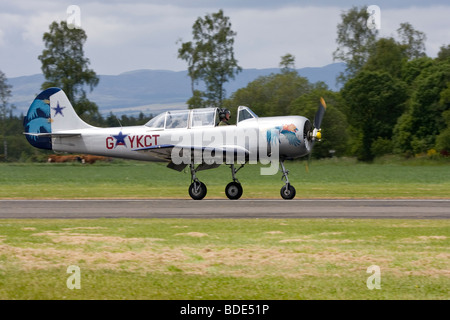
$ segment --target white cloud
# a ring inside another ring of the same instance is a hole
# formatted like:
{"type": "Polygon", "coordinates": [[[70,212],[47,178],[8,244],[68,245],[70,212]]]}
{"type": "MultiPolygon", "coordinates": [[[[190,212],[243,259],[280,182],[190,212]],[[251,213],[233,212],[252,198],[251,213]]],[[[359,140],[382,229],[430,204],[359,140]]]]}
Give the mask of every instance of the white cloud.
{"type": "MultiPolygon", "coordinates": [[[[177,48],[176,41],[181,38],[185,41],[191,40],[191,28],[196,18],[207,13],[207,9],[198,9],[140,4],[136,6],[125,5],[103,8],[103,5],[98,4],[82,9],[82,23],[88,35],[86,49],[91,55],[91,63],[99,66],[99,73],[114,74],[132,69],[146,68],[180,70],[186,69],[185,63],[177,58],[177,48]],[[89,11],[89,17],[86,17],[85,11],[89,11]]],[[[340,10],[336,7],[327,8],[309,7],[286,7],[275,9],[235,9],[225,10],[225,14],[230,17],[233,30],[237,32],[235,43],[235,53],[240,65],[246,68],[256,68],[277,67],[281,56],[289,52],[295,55],[298,67],[311,66],[321,66],[332,62],[331,54],[334,49],[329,44],[334,45],[335,28],[339,19],[340,10]]]]}
{"type": "Polygon", "coordinates": [[[241,10],[231,14],[231,19],[237,31],[236,46],[237,55],[243,65],[254,68],[269,67],[277,67],[281,56],[287,53],[293,54],[296,58],[296,67],[321,66],[332,62],[331,54],[334,49],[334,41],[340,12],[339,8],[333,7],[286,7],[272,10],[241,10]]]}
{"type": "Polygon", "coordinates": [[[0,47],[1,47],[3,46],[5,42],[4,38],[5,34],[4,36],[4,31],[0,29],[0,47]]]}
{"type": "Polygon", "coordinates": [[[22,27],[23,29],[22,34],[22,38],[24,42],[32,46],[43,46],[43,42],[42,38],[44,33],[49,31],[50,24],[54,21],[60,21],[65,18],[63,15],[57,13],[47,12],[39,12],[34,15],[29,16],[25,23],[23,23],[22,27]]]}
{"type": "Polygon", "coordinates": [[[177,48],[176,41],[181,37],[185,39],[189,37],[191,27],[198,14],[197,10],[181,8],[167,5],[137,4],[133,5],[123,4],[108,6],[101,4],[86,5],[82,7],[82,26],[88,36],[88,40],[86,44],[86,53],[89,53],[92,64],[98,66],[98,73],[109,74],[115,74],[129,70],[146,68],[159,69],[182,70],[187,67],[177,59],[177,48]]]}
{"type": "Polygon", "coordinates": [[[450,44],[450,24],[449,20],[450,12],[450,6],[433,6],[431,7],[416,7],[397,9],[386,9],[381,11],[382,23],[381,36],[387,37],[391,36],[397,38],[397,30],[402,22],[408,22],[417,30],[425,33],[427,38],[425,43],[427,55],[432,57],[436,57],[442,45],[446,44],[450,44]]]}
{"type": "MultiPolygon", "coordinates": [[[[195,19],[208,13],[215,12],[222,6],[231,20],[233,28],[237,33],[235,41],[235,53],[240,65],[245,68],[262,68],[277,67],[281,56],[287,53],[295,54],[297,67],[322,66],[333,62],[332,53],[336,48],[336,27],[341,19],[340,15],[343,10],[348,10],[352,6],[334,1],[308,1],[309,6],[304,5],[305,1],[276,1],[277,5],[264,1],[247,2],[244,6],[241,1],[196,1],[187,3],[178,1],[136,1],[132,3],[121,1],[98,1],[94,2],[79,0],[77,2],[81,9],[81,26],[86,31],[88,38],[85,48],[86,56],[91,60],[91,67],[99,74],[116,74],[135,69],[158,69],[181,70],[187,69],[185,62],[177,59],[178,39],[191,40],[191,29],[195,19]]],[[[67,19],[66,8],[72,4],[69,0],[60,2],[20,0],[7,4],[3,3],[0,6],[0,70],[4,71],[9,77],[36,73],[40,73],[40,63],[36,57],[43,51],[42,36],[52,21],[67,19]]],[[[436,56],[440,46],[447,44],[450,38],[450,5],[416,7],[403,5],[397,8],[387,8],[382,0],[379,5],[382,11],[382,36],[396,36],[396,30],[401,22],[409,22],[418,30],[425,32],[427,36],[426,48],[429,56],[436,56]]]]}

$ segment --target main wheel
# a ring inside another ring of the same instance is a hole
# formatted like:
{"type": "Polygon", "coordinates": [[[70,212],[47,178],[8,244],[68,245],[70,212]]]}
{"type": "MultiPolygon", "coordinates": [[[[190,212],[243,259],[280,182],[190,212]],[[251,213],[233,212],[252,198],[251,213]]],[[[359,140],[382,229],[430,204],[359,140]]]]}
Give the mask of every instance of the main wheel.
{"type": "Polygon", "coordinates": [[[226,196],[231,200],[235,200],[239,199],[242,195],[243,191],[243,189],[240,183],[236,182],[231,182],[226,186],[225,190],[226,196]]]}
{"type": "Polygon", "coordinates": [[[282,187],[280,193],[282,198],[288,200],[293,199],[295,196],[296,192],[295,188],[291,185],[290,184],[286,184],[286,185],[282,187]]]}
{"type": "Polygon", "coordinates": [[[193,200],[200,200],[204,198],[206,196],[207,192],[207,188],[205,184],[199,181],[194,181],[189,187],[189,194],[193,200]]]}

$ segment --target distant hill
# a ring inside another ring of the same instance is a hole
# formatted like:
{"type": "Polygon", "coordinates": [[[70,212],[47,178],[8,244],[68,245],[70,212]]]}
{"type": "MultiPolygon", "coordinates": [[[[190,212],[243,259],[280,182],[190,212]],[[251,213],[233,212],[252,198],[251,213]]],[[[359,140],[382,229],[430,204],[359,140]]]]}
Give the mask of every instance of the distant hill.
{"type": "MultiPolygon", "coordinates": [[[[185,108],[185,102],[191,96],[190,81],[186,71],[148,70],[136,70],[115,75],[99,75],[100,81],[97,87],[92,92],[88,94],[88,98],[99,106],[100,112],[104,115],[112,112],[118,115],[124,114],[135,115],[141,112],[145,114],[155,114],[167,110],[185,108]]],[[[7,82],[13,86],[10,102],[17,107],[16,113],[25,113],[34,98],[40,91],[40,86],[45,81],[42,74],[9,78],[7,82]]],[[[345,67],[344,63],[336,63],[322,67],[297,69],[298,73],[313,83],[320,81],[325,82],[331,90],[340,90],[336,85],[336,78],[340,72],[344,71],[345,67]]],[[[225,88],[228,96],[237,90],[246,86],[250,82],[261,76],[280,72],[278,68],[270,69],[245,69],[237,75],[236,79],[226,84],[225,88]]]]}

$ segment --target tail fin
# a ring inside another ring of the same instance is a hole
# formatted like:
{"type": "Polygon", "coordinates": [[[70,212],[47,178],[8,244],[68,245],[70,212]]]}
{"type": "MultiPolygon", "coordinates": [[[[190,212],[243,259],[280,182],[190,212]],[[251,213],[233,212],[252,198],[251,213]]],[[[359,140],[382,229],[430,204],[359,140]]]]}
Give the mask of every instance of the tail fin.
{"type": "Polygon", "coordinates": [[[52,145],[51,139],[52,134],[56,134],[61,131],[93,128],[78,117],[66,95],[60,88],[49,88],[40,93],[35,99],[31,105],[26,116],[24,118],[24,128],[27,139],[32,146],[39,148],[52,150],[52,145]]]}

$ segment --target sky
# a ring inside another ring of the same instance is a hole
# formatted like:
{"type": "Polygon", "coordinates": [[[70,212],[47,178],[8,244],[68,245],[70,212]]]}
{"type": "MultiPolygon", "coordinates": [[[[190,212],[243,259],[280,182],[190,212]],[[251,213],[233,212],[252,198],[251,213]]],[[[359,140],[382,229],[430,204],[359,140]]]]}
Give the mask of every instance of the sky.
{"type": "Polygon", "coordinates": [[[337,25],[341,20],[341,14],[355,6],[377,5],[380,9],[380,37],[396,36],[396,31],[401,22],[410,22],[415,29],[427,34],[426,51],[428,56],[435,57],[441,46],[450,44],[450,2],[446,0],[372,0],[368,1],[318,0],[135,0],[128,1],[112,0],[71,0],[67,1],[33,0],[1,0],[0,5],[0,69],[8,78],[41,73],[41,64],[38,57],[44,49],[42,38],[52,22],[75,18],[73,11],[67,12],[69,5],[78,5],[80,27],[85,30],[88,38],[84,46],[85,55],[90,61],[90,67],[99,75],[116,75],[124,72],[141,69],[160,69],[176,71],[187,70],[186,62],[177,58],[177,51],[180,45],[179,41],[190,41],[193,24],[198,17],[223,9],[226,16],[230,17],[232,28],[237,33],[234,47],[235,57],[242,68],[278,68],[281,56],[289,53],[295,56],[296,68],[311,67],[321,67],[334,62],[332,55],[336,48],[337,25]]]}

